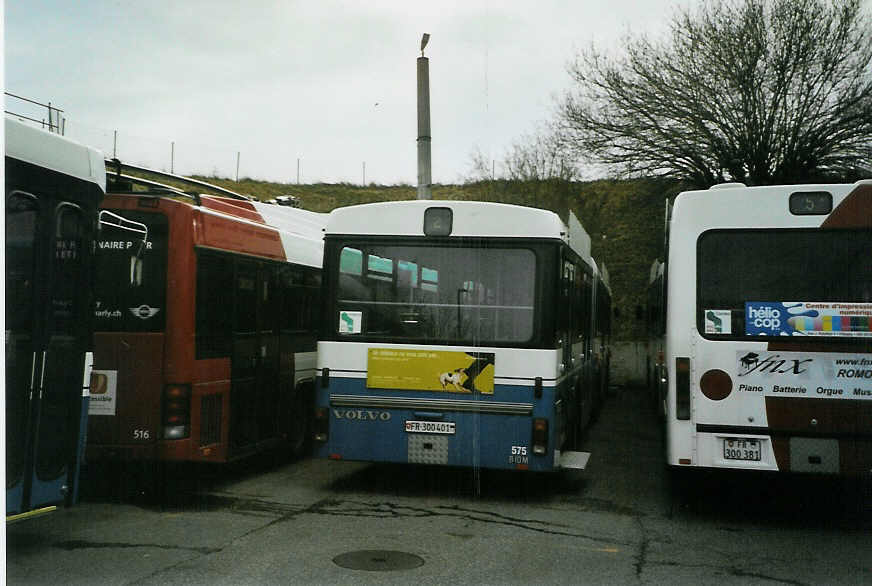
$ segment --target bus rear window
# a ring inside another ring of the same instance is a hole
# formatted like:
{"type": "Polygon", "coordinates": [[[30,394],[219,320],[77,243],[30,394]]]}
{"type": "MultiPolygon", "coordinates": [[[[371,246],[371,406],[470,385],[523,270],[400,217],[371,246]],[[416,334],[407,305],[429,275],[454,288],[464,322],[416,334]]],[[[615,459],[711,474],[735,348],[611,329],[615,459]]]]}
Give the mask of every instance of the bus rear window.
{"type": "Polygon", "coordinates": [[[108,214],[103,214],[96,246],[95,301],[95,331],[155,332],[164,330],[166,308],[166,287],[168,219],[160,213],[122,210],[108,210],[108,214]]]}
{"type": "Polygon", "coordinates": [[[459,342],[468,343],[525,343],[533,338],[536,272],[536,256],[531,249],[419,245],[399,246],[373,244],[356,248],[346,246],[338,250],[339,268],[334,302],[336,323],[334,330],[341,336],[437,343],[459,342]]]}
{"type": "Polygon", "coordinates": [[[701,334],[718,337],[773,336],[872,337],[872,242],[872,231],[868,230],[721,230],[706,232],[699,238],[697,246],[697,326],[701,334]]]}

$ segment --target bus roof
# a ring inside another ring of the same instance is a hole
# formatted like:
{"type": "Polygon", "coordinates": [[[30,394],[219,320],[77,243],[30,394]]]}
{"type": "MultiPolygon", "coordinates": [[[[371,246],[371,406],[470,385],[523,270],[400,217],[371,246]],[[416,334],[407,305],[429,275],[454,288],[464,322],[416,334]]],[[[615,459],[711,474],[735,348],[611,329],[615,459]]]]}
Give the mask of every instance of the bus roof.
{"type": "Polygon", "coordinates": [[[225,250],[265,256],[314,267],[321,267],[323,260],[323,232],[328,214],[255,201],[242,200],[220,196],[200,195],[188,201],[177,198],[185,194],[171,192],[165,193],[135,192],[109,193],[103,204],[103,209],[131,209],[137,206],[130,203],[144,198],[159,199],[166,208],[171,216],[183,208],[225,221],[242,223],[272,233],[276,237],[248,239],[236,237],[228,239],[228,232],[223,230],[212,231],[201,227],[193,231],[196,244],[225,250]]]}
{"type": "Polygon", "coordinates": [[[199,196],[202,207],[270,226],[284,232],[319,241],[323,239],[323,232],[326,225],[328,214],[315,212],[298,208],[283,206],[256,201],[239,200],[220,196],[203,195],[199,196]]]}
{"type": "Polygon", "coordinates": [[[449,208],[452,212],[451,237],[488,237],[560,239],[567,242],[581,256],[588,260],[590,256],[589,238],[579,222],[570,220],[572,231],[568,228],[554,212],[537,208],[490,202],[434,200],[407,200],[364,204],[337,208],[331,212],[327,223],[326,234],[361,235],[424,236],[424,212],[430,208],[449,208]]]}
{"type": "MultiPolygon", "coordinates": [[[[672,227],[679,225],[685,230],[698,233],[711,229],[752,228],[818,228],[825,224],[833,224],[834,217],[844,215],[845,210],[839,210],[840,205],[860,206],[864,209],[872,203],[872,180],[865,180],[850,184],[814,184],[747,187],[741,184],[728,184],[716,186],[708,190],[685,191],[677,196],[672,212],[672,227]],[[790,208],[791,195],[799,193],[812,193],[830,194],[832,198],[832,210],[818,213],[791,213],[790,208]]],[[[868,226],[868,217],[864,222],[868,226]]]]}
{"type": "Polygon", "coordinates": [[[82,145],[66,137],[40,129],[28,124],[6,117],[5,122],[5,138],[6,156],[55,171],[76,178],[96,184],[105,192],[106,184],[104,158],[101,152],[96,149],[82,145]]]}

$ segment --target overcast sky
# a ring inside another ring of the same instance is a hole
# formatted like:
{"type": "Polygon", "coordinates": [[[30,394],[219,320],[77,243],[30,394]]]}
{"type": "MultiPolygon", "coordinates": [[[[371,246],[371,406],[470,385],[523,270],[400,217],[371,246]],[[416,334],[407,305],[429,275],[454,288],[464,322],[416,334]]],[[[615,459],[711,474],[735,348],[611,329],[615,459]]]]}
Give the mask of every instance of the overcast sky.
{"type": "MultiPolygon", "coordinates": [[[[170,170],[171,156],[175,172],[235,176],[238,151],[240,176],[295,183],[299,158],[302,182],[362,182],[365,162],[366,182],[416,184],[416,59],[422,32],[432,34],[425,54],[430,60],[433,183],[455,183],[469,175],[474,150],[498,161],[513,142],[551,116],[556,97],[571,86],[565,66],[580,49],[593,43],[601,48],[616,47],[625,33],[662,35],[675,6],[694,0],[444,1],[324,1],[118,0],[95,1],[5,0],[5,91],[64,108],[67,135],[134,163],[170,170]]],[[[35,113],[7,97],[6,109],[35,113]]]]}

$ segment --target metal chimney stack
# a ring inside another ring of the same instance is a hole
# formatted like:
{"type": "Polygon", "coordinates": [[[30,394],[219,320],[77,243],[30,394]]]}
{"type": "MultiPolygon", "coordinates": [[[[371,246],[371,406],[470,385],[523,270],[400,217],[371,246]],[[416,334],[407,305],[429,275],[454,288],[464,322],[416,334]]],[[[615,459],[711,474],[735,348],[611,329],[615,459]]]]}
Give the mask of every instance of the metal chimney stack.
{"type": "Polygon", "coordinates": [[[429,75],[429,60],[424,55],[424,49],[429,39],[430,34],[424,33],[421,42],[421,55],[417,60],[417,111],[418,133],[417,141],[418,171],[417,199],[432,199],[431,158],[429,75]]]}

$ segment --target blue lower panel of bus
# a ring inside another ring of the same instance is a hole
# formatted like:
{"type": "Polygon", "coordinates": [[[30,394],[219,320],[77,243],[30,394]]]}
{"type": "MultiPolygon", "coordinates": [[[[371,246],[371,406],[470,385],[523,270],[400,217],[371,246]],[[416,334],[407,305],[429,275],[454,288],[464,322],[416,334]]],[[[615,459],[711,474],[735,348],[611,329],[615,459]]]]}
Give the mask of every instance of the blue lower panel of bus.
{"type": "Polygon", "coordinates": [[[23,475],[6,490],[6,516],[17,515],[49,505],[58,505],[66,502],[71,505],[78,502],[78,490],[80,465],[83,460],[85,447],[89,399],[83,396],[79,413],[76,415],[79,419],[75,461],[64,463],[61,469],[48,478],[41,478],[36,469],[32,467],[24,471],[23,475]],[[25,482],[29,474],[29,497],[25,503],[25,482]],[[69,494],[71,484],[73,493],[69,494]]]}
{"type": "Polygon", "coordinates": [[[499,401],[487,396],[424,392],[407,392],[365,389],[363,380],[332,378],[329,389],[320,389],[318,406],[329,407],[329,427],[327,443],[316,442],[316,456],[324,458],[377,462],[414,463],[466,467],[544,471],[554,469],[554,443],[557,432],[554,428],[553,389],[545,389],[542,398],[533,401],[533,387],[496,387],[494,395],[499,401]],[[533,436],[533,418],[545,418],[549,423],[544,454],[534,455],[533,436]]]}
{"type": "Polygon", "coordinates": [[[44,506],[63,503],[70,480],[66,473],[50,479],[42,479],[38,477],[36,471],[31,468],[30,472],[30,492],[28,501],[24,502],[25,498],[24,487],[24,478],[6,490],[6,516],[13,515],[29,511],[44,506]]]}

